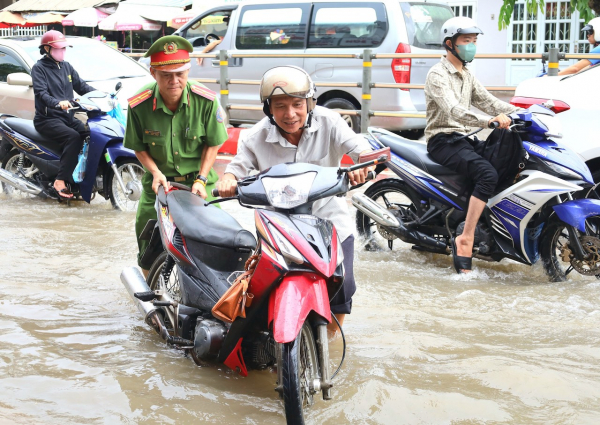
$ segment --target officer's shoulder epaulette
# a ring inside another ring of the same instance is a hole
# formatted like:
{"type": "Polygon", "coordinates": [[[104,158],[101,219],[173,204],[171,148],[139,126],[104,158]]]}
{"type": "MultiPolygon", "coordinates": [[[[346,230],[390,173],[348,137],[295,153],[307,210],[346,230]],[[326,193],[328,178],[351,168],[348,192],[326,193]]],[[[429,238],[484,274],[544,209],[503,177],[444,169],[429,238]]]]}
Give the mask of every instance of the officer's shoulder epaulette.
{"type": "Polygon", "coordinates": [[[213,91],[201,86],[192,84],[191,86],[191,90],[192,92],[209,100],[212,101],[215,99],[216,95],[217,94],[213,91]]]}
{"type": "Polygon", "coordinates": [[[151,97],[152,97],[153,91],[154,90],[148,89],[146,90],[133,96],[127,100],[130,107],[131,108],[133,108],[151,97]]]}

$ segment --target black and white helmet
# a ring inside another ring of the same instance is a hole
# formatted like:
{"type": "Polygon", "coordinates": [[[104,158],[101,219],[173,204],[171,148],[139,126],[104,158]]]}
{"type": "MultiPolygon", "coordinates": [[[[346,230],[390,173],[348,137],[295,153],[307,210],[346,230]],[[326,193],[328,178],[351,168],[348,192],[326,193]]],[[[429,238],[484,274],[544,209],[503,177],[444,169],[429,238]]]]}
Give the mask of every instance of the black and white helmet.
{"type": "Polygon", "coordinates": [[[596,17],[588,22],[589,23],[580,30],[586,32],[586,38],[590,32],[593,34],[597,45],[600,43],[600,17],[596,17]]]}
{"type": "Polygon", "coordinates": [[[441,40],[444,45],[447,38],[454,39],[454,37],[463,34],[482,34],[483,36],[483,31],[478,27],[476,22],[472,19],[467,17],[455,17],[446,21],[443,25],[441,29],[441,40]]]}

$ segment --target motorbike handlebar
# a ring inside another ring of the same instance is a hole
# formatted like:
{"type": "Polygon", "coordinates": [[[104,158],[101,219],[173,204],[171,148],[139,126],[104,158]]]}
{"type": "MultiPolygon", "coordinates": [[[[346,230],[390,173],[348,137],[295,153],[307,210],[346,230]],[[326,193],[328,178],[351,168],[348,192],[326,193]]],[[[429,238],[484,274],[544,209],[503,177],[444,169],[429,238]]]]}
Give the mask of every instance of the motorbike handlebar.
{"type": "MultiPolygon", "coordinates": [[[[73,106],[64,110],[68,112],[69,111],[77,109],[80,109],[80,107],[75,104],[74,105],[74,101],[69,101],[69,103],[73,106]]],[[[54,106],[54,109],[63,111],[62,106],[61,108],[60,104],[58,104],[54,106]]]]}
{"type": "Polygon", "coordinates": [[[493,121],[489,123],[488,127],[492,129],[495,129],[499,127],[499,123],[497,121],[493,121]]]}
{"type": "MultiPolygon", "coordinates": [[[[211,195],[214,197],[220,197],[220,194],[218,188],[214,188],[213,190],[212,188],[211,195]]],[[[236,186],[235,191],[235,195],[238,195],[238,189],[236,186]]]]}
{"type": "MultiPolygon", "coordinates": [[[[374,171],[369,171],[367,175],[365,180],[368,181],[375,179],[377,175],[374,171]]],[[[214,198],[220,197],[219,189],[217,188],[213,188],[211,192],[212,197],[216,197],[214,198]]],[[[235,190],[235,195],[238,195],[238,187],[236,187],[235,190]]]]}

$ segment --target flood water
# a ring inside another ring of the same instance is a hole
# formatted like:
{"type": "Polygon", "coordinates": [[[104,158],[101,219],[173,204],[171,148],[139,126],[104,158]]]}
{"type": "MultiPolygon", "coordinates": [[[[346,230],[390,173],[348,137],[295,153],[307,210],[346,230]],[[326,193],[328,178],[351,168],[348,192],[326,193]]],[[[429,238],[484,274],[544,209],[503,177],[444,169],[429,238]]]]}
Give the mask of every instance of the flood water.
{"type": "MultiPolygon", "coordinates": [[[[310,424],[448,424],[452,423],[597,424],[600,413],[600,280],[575,275],[566,283],[548,283],[540,266],[529,267],[509,262],[491,264],[475,260],[476,271],[467,277],[454,274],[449,257],[415,252],[407,245],[396,244],[394,251],[367,252],[356,242],[355,273],[358,287],[352,315],[346,319],[345,328],[348,344],[346,363],[335,381],[332,401],[318,400],[306,416],[310,424]]],[[[135,263],[134,213],[113,212],[108,202],[62,204],[37,199],[15,200],[0,196],[0,423],[32,424],[197,424],[284,424],[283,408],[274,389],[276,374],[270,371],[251,371],[246,379],[219,365],[199,367],[179,351],[167,347],[145,323],[118,278],[122,269],[135,263]]],[[[222,205],[252,231],[252,212],[230,202],[222,205]]],[[[343,345],[339,339],[331,343],[332,360],[340,360],[343,345]]]]}

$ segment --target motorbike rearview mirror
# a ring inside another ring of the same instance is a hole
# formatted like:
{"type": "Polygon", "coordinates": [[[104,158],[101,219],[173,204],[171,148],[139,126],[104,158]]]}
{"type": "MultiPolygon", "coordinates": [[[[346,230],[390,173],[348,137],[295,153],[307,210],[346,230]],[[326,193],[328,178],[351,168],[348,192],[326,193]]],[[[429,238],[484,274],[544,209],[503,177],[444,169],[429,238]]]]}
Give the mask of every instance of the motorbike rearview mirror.
{"type": "Polygon", "coordinates": [[[121,91],[120,90],[122,87],[122,82],[118,82],[115,87],[115,92],[121,91]]]}
{"type": "Polygon", "coordinates": [[[380,149],[370,152],[361,154],[357,162],[362,163],[370,161],[377,160],[377,163],[381,163],[389,161],[391,157],[391,150],[389,146],[385,148],[380,149]],[[385,159],[381,158],[385,155],[385,159]]]}

